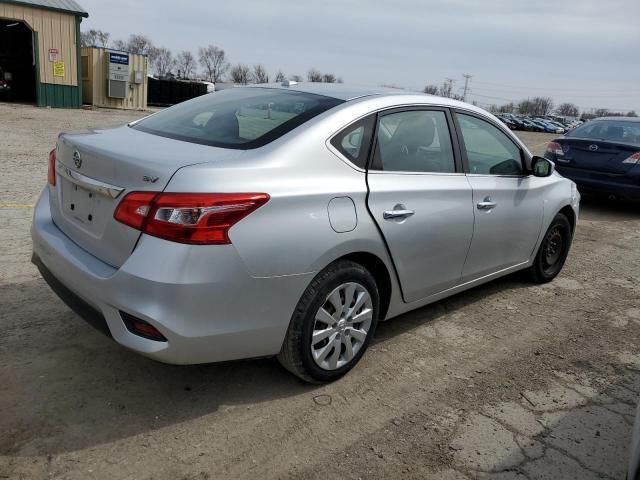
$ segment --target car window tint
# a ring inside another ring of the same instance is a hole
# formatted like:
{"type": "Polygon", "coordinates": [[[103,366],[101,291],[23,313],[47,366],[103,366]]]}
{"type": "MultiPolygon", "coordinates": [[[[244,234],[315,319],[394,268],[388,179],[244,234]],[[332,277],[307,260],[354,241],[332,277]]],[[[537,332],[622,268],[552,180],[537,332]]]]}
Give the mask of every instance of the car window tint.
{"type": "Polygon", "coordinates": [[[331,144],[341,153],[357,166],[361,168],[365,168],[370,148],[373,129],[376,117],[372,115],[349,126],[334,136],[331,140],[331,144]]]}
{"type": "Polygon", "coordinates": [[[621,120],[614,120],[610,121],[604,120],[596,120],[585,124],[576,128],[568,133],[567,136],[602,140],[606,140],[640,144],[640,122],[632,122],[621,120]]]}
{"type": "Polygon", "coordinates": [[[501,130],[487,122],[476,117],[462,114],[457,114],[458,121],[463,139],[469,165],[469,173],[476,174],[519,175],[523,172],[520,149],[501,130]]]}
{"type": "Polygon", "coordinates": [[[450,134],[445,113],[441,111],[405,111],[382,116],[379,120],[376,151],[373,165],[375,169],[387,171],[397,171],[443,173],[455,173],[455,164],[450,134]]]}
{"type": "Polygon", "coordinates": [[[135,123],[132,128],[158,135],[188,142],[227,148],[247,149],[260,147],[276,139],[319,114],[342,103],[342,100],[315,94],[268,88],[236,88],[208,94],[164,110],[135,123]]]}

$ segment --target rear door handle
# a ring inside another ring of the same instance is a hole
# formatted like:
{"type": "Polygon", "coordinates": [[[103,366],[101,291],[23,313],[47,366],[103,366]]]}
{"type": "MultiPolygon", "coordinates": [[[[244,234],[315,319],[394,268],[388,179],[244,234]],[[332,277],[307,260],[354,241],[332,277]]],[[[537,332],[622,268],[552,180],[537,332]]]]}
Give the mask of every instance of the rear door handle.
{"type": "Polygon", "coordinates": [[[393,210],[383,212],[383,218],[386,220],[400,220],[405,219],[415,214],[415,211],[407,209],[404,205],[398,203],[393,210]]]}
{"type": "Polygon", "coordinates": [[[480,210],[490,210],[496,207],[497,204],[490,199],[492,198],[487,196],[483,201],[477,203],[477,208],[480,210]]]}

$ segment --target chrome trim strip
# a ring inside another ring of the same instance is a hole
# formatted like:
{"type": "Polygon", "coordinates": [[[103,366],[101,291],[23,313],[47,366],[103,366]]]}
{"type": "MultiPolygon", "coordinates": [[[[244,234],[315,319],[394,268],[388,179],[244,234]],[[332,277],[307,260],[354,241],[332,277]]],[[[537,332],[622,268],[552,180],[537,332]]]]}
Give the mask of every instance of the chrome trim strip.
{"type": "Polygon", "coordinates": [[[75,184],[85,189],[110,198],[115,199],[124,191],[125,188],[116,186],[96,180],[72,170],[60,162],[56,162],[56,170],[58,174],[75,184]]]}

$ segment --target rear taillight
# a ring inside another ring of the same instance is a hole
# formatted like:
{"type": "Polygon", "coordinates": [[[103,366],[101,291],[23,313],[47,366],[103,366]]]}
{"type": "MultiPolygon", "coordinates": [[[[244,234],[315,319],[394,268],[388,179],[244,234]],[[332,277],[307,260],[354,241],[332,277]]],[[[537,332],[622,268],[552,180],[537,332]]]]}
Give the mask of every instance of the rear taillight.
{"type": "Polygon", "coordinates": [[[546,150],[547,152],[552,153],[556,155],[564,155],[564,153],[562,149],[562,146],[557,142],[551,142],[547,145],[546,150]]]}
{"type": "Polygon", "coordinates": [[[622,161],[622,163],[629,164],[640,164],[640,152],[638,152],[634,154],[622,161]]]}
{"type": "Polygon", "coordinates": [[[269,195],[264,193],[213,194],[197,193],[178,193],[132,192],[123,199],[116,210],[114,216],[116,220],[150,235],[180,243],[193,244],[231,244],[228,233],[232,226],[264,204],[270,199],[269,195]]]}
{"type": "Polygon", "coordinates": [[[56,160],[56,149],[52,149],[48,156],[48,183],[53,186],[57,185],[56,184],[55,168],[56,160]]]}

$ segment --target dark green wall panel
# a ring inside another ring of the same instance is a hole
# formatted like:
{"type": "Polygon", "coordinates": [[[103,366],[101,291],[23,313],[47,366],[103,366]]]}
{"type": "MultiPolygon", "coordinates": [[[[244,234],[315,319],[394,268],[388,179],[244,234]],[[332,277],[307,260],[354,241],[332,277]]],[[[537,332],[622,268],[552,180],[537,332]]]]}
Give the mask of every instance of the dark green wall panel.
{"type": "Polygon", "coordinates": [[[38,105],[44,107],[49,106],[55,108],[81,108],[81,95],[80,88],[76,86],[59,85],[43,83],[39,83],[38,90],[38,105]]]}

